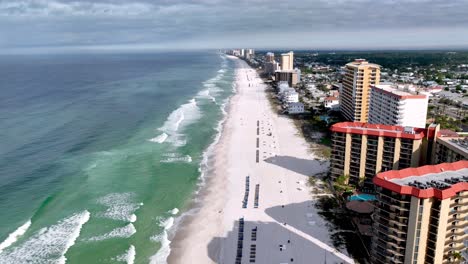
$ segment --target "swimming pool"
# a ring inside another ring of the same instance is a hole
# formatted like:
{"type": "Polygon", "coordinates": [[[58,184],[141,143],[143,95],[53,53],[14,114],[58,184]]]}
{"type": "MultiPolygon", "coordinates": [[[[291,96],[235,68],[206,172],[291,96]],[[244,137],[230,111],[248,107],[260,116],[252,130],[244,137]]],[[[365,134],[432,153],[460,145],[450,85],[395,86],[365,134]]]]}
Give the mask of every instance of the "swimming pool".
{"type": "Polygon", "coordinates": [[[349,197],[348,198],[349,201],[359,200],[362,201],[372,201],[376,200],[376,199],[375,195],[370,194],[366,194],[362,193],[362,194],[353,195],[349,197]]]}

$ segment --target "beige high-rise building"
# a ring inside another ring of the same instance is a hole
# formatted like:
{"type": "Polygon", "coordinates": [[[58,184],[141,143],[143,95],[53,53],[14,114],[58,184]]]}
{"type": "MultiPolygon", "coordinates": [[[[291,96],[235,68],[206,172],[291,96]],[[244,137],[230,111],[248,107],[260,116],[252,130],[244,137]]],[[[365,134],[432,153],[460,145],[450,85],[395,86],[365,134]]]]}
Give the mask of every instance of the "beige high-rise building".
{"type": "Polygon", "coordinates": [[[289,51],[291,52],[281,54],[281,70],[284,71],[288,71],[293,70],[293,60],[294,55],[293,51],[289,51]]]}
{"type": "Polygon", "coordinates": [[[374,212],[373,237],[371,255],[372,263],[381,264],[395,263],[424,264],[466,263],[468,257],[468,161],[464,160],[453,163],[446,163],[386,172],[377,174],[373,181],[376,186],[377,196],[376,208],[374,212]]]}
{"type": "Polygon", "coordinates": [[[346,64],[345,75],[343,79],[342,92],[340,95],[340,110],[343,116],[350,121],[364,122],[368,122],[369,103],[371,90],[370,89],[371,85],[379,84],[380,80],[380,66],[376,64],[372,64],[363,59],[357,59],[353,62],[346,64]]]}

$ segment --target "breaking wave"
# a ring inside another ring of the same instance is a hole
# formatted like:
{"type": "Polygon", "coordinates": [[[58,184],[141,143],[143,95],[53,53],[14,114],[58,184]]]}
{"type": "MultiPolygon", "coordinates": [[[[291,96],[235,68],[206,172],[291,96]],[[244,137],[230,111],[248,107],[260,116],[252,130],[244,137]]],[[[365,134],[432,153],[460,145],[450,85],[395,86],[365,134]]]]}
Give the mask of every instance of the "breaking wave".
{"type": "Polygon", "coordinates": [[[117,220],[131,222],[135,222],[137,219],[135,212],[140,208],[142,204],[133,202],[135,196],[131,193],[112,193],[98,199],[98,203],[108,207],[105,212],[99,213],[96,216],[101,217],[117,220]]]}
{"type": "Polygon", "coordinates": [[[65,255],[69,248],[74,245],[75,241],[79,237],[82,226],[89,220],[91,214],[87,211],[82,211],[84,212],[74,214],[64,219],[60,220],[57,224],[41,229],[23,243],[11,250],[6,250],[0,254],[0,263],[13,263],[17,264],[22,263],[65,263],[66,261],[65,255]]]}
{"type": "Polygon", "coordinates": [[[89,238],[88,241],[100,241],[109,239],[114,238],[128,238],[130,237],[137,232],[137,231],[133,224],[131,223],[127,225],[126,226],[117,228],[105,234],[89,238]]]}
{"type": "Polygon", "coordinates": [[[1,244],[0,242],[0,253],[6,248],[15,243],[19,237],[20,237],[27,231],[31,224],[31,220],[28,220],[28,221],[13,232],[10,234],[8,236],[1,244]]]}

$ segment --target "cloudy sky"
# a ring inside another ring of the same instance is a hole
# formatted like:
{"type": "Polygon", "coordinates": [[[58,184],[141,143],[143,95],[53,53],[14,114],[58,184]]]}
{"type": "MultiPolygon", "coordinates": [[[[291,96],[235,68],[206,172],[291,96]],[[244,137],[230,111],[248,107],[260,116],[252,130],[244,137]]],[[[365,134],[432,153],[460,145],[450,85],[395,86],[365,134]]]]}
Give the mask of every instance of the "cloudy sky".
{"type": "Polygon", "coordinates": [[[243,47],[266,48],[348,49],[385,48],[468,47],[468,0],[126,0],[0,0],[0,51],[55,49],[59,50],[78,49],[186,49],[243,47]]]}

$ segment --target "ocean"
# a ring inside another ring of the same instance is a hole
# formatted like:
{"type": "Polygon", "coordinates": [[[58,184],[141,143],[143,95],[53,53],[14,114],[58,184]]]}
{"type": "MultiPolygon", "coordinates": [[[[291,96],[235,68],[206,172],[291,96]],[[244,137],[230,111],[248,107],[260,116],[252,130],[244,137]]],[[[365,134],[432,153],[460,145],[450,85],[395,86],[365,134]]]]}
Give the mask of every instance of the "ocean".
{"type": "Polygon", "coordinates": [[[20,55],[0,55],[0,263],[164,263],[169,251],[168,229],[172,227],[181,213],[188,210],[189,202],[203,181],[203,174],[209,148],[217,138],[225,115],[224,108],[234,89],[234,63],[223,55],[212,52],[174,52],[172,53],[20,55]]]}

